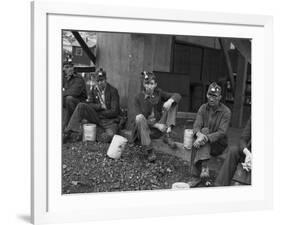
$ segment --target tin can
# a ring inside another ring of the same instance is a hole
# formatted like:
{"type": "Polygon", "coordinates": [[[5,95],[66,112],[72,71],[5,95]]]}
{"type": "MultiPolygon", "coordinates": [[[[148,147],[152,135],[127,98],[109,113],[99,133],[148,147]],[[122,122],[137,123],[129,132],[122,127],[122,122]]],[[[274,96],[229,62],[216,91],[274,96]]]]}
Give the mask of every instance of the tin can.
{"type": "Polygon", "coordinates": [[[191,129],[185,129],[184,134],[184,148],[188,149],[192,149],[193,141],[194,141],[193,134],[193,130],[191,129]]]}

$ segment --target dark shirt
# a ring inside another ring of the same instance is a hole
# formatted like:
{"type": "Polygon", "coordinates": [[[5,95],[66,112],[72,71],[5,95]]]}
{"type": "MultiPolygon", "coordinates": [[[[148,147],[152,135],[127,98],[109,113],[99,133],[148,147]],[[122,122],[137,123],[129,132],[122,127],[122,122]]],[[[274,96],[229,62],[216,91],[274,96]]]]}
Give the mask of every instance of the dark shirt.
{"type": "Polygon", "coordinates": [[[240,138],[240,148],[242,152],[244,148],[249,148],[247,149],[251,150],[251,117],[247,122],[247,123],[244,129],[243,130],[242,134],[240,138]]]}
{"type": "Polygon", "coordinates": [[[151,115],[152,111],[153,108],[154,110],[155,118],[157,121],[161,119],[163,107],[164,102],[171,98],[173,99],[175,104],[179,103],[181,99],[180,95],[176,93],[172,93],[166,92],[160,89],[161,88],[156,88],[152,96],[148,96],[143,92],[139,93],[135,98],[135,105],[136,115],[141,114],[142,114],[147,118],[151,115]]]}
{"type": "Polygon", "coordinates": [[[209,133],[207,136],[210,142],[210,143],[217,142],[218,142],[224,145],[227,145],[227,135],[226,135],[228,130],[231,118],[231,113],[230,109],[226,106],[224,104],[220,103],[216,110],[214,112],[212,111],[210,106],[206,103],[201,106],[198,111],[196,117],[196,119],[193,126],[193,130],[194,134],[195,134],[203,128],[207,128],[209,129],[209,133]]]}
{"type": "Polygon", "coordinates": [[[105,101],[106,109],[103,109],[102,107],[101,100],[98,93],[98,90],[95,88],[94,87],[90,93],[90,103],[93,108],[97,111],[100,117],[101,118],[105,118],[109,119],[116,118],[119,116],[120,112],[120,107],[118,90],[112,86],[108,83],[106,85],[104,96],[105,94],[105,101]]]}
{"type": "Polygon", "coordinates": [[[63,86],[64,90],[63,93],[63,97],[70,96],[80,99],[80,101],[82,101],[86,99],[87,97],[86,85],[84,80],[80,75],[76,74],[74,74],[68,79],[64,78],[63,82],[63,86]]]}

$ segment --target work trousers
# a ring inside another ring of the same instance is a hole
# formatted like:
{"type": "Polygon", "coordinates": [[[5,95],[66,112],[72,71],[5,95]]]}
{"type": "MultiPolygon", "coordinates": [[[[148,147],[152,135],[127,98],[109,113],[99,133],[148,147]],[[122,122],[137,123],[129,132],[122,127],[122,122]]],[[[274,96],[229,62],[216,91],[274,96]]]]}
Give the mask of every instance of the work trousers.
{"type": "Polygon", "coordinates": [[[237,144],[233,146],[229,147],[228,152],[223,164],[220,169],[219,173],[216,179],[215,184],[217,186],[229,186],[234,175],[238,164],[243,161],[244,161],[245,157],[245,156],[242,151],[237,144]]]}
{"type": "MultiPolygon", "coordinates": [[[[151,125],[145,117],[141,117],[138,119],[136,119],[135,124],[134,135],[133,140],[137,140],[136,139],[140,140],[142,146],[147,146],[151,145],[151,138],[153,138],[153,136],[161,136],[162,134],[158,129],[154,128],[152,124],[151,125]]],[[[165,124],[167,127],[174,126],[175,126],[176,123],[177,105],[173,105],[169,110],[163,112],[162,116],[158,122],[157,123],[165,124]]]]}
{"type": "MultiPolygon", "coordinates": [[[[200,147],[198,148],[200,149],[194,149],[193,147],[192,151],[195,151],[194,164],[198,162],[199,161],[203,161],[207,160],[211,158],[211,156],[217,156],[223,153],[227,146],[227,145],[222,144],[218,141],[216,142],[210,143],[208,142],[204,145],[200,147]]],[[[206,135],[209,133],[209,129],[207,128],[202,128],[200,132],[206,135]]]]}
{"type": "Polygon", "coordinates": [[[68,124],[68,125],[65,130],[66,131],[82,132],[82,128],[81,125],[82,120],[86,120],[87,122],[92,123],[97,125],[99,129],[101,129],[108,135],[112,137],[117,133],[118,129],[118,118],[108,119],[100,119],[99,116],[98,112],[90,105],[92,104],[84,103],[79,103],[73,113],[68,124]]]}
{"type": "Polygon", "coordinates": [[[70,96],[67,96],[63,97],[63,116],[62,114],[63,120],[62,129],[64,130],[67,125],[68,124],[71,117],[76,107],[80,101],[80,99],[70,96]]]}

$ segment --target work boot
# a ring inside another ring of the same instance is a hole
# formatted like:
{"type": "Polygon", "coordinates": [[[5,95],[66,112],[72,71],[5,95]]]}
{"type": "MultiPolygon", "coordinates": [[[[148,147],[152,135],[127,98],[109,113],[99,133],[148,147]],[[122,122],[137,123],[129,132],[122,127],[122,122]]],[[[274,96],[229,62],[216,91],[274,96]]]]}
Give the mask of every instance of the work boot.
{"type": "Polygon", "coordinates": [[[104,132],[100,135],[99,140],[100,142],[105,143],[111,143],[113,136],[110,135],[105,132],[104,132]]]}
{"type": "Polygon", "coordinates": [[[63,131],[63,144],[67,143],[71,138],[71,133],[73,132],[69,131],[65,131],[64,133],[63,131]]]}
{"type": "Polygon", "coordinates": [[[154,162],[156,160],[156,156],[154,152],[154,149],[150,146],[149,145],[146,149],[146,150],[148,154],[148,161],[150,162],[154,162]]]}
{"type": "Polygon", "coordinates": [[[209,168],[207,167],[202,167],[201,174],[200,173],[201,182],[206,186],[212,186],[212,183],[210,177],[209,168]]]}
{"type": "Polygon", "coordinates": [[[169,147],[173,149],[176,149],[177,147],[177,146],[173,139],[171,138],[170,133],[166,133],[163,138],[163,142],[167,144],[168,144],[169,147]]]}
{"type": "Polygon", "coordinates": [[[82,133],[75,132],[75,134],[73,138],[73,142],[78,142],[82,141],[82,135],[83,137],[82,133]]]}

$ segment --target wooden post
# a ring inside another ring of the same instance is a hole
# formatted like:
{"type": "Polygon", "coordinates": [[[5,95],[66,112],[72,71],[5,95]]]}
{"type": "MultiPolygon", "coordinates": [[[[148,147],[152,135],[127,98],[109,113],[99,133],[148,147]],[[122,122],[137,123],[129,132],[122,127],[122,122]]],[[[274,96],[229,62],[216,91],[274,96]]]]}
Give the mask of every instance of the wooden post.
{"type": "Polygon", "coordinates": [[[250,40],[244,39],[230,39],[230,40],[241,54],[245,57],[247,62],[251,63],[251,44],[250,40]]]}
{"type": "Polygon", "coordinates": [[[225,43],[227,42],[223,39],[221,38],[218,38],[219,42],[224,54],[227,66],[228,73],[228,77],[229,77],[232,89],[233,96],[234,96],[235,88],[235,84],[234,80],[232,67],[230,58],[228,52],[227,43],[228,43],[230,42],[225,43]]]}
{"type": "Polygon", "coordinates": [[[248,63],[246,60],[246,58],[239,53],[238,56],[238,64],[236,82],[236,87],[234,99],[234,104],[232,114],[232,126],[240,128],[242,126],[243,112],[244,105],[245,93],[247,74],[247,67],[248,63]]]}

